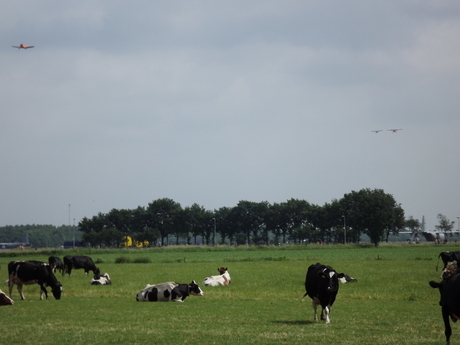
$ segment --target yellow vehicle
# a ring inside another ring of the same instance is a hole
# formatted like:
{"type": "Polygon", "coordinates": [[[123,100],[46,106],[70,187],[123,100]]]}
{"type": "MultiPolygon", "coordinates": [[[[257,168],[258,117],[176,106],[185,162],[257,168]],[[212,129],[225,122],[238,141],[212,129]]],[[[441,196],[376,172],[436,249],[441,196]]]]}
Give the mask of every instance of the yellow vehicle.
{"type": "Polygon", "coordinates": [[[123,239],[126,241],[122,243],[120,243],[120,247],[125,248],[132,247],[141,248],[145,247],[149,247],[150,245],[149,241],[141,241],[133,240],[132,237],[128,236],[124,236],[123,239]]]}

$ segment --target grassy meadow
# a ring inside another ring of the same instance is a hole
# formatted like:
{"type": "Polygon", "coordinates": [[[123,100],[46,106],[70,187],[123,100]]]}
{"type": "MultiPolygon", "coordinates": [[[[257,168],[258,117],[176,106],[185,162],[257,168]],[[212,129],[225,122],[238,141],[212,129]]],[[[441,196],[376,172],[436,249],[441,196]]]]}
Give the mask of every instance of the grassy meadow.
{"type": "MultiPolygon", "coordinates": [[[[92,257],[103,273],[108,272],[112,281],[111,286],[89,286],[91,275],[85,276],[82,270],[74,270],[71,277],[55,274],[65,289],[60,301],[55,300],[50,292],[50,301],[40,301],[38,285],[24,286],[25,301],[21,301],[17,289],[13,290],[14,306],[0,307],[0,318],[2,326],[1,342],[5,344],[175,344],[314,344],[443,344],[445,340],[439,300],[439,292],[429,287],[428,281],[439,279],[440,272],[435,270],[440,251],[460,250],[456,244],[442,246],[425,243],[418,245],[396,244],[383,244],[379,247],[369,246],[321,245],[273,247],[170,247],[138,250],[104,250],[0,252],[0,276],[7,280],[7,263],[13,260],[36,260],[47,261],[48,255],[87,255],[92,257]],[[309,265],[318,262],[326,264],[357,279],[358,283],[342,284],[331,313],[331,323],[327,325],[322,321],[314,322],[311,301],[307,296],[303,301],[305,273],[309,265]],[[184,303],[158,303],[136,302],[136,294],[148,284],[172,281],[188,283],[195,279],[205,293],[204,297],[189,296],[184,303]],[[204,287],[201,283],[206,276],[218,274],[217,269],[221,266],[228,267],[233,283],[227,287],[204,287]],[[120,257],[128,258],[132,263],[117,263],[120,257]]],[[[453,327],[452,344],[460,344],[460,329],[453,327]]],[[[7,286],[1,286],[2,291],[8,291],[7,286]]]]}

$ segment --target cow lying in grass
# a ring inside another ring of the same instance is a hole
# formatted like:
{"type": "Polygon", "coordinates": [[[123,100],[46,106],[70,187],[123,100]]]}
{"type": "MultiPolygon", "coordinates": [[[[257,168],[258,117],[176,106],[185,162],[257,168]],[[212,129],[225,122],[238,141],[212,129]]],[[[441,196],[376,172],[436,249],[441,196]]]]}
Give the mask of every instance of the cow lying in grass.
{"type": "Polygon", "coordinates": [[[222,267],[217,269],[221,275],[211,276],[204,279],[203,284],[206,286],[227,286],[231,283],[231,279],[227,268],[222,267]]]}
{"type": "Polygon", "coordinates": [[[14,304],[14,301],[9,297],[1,290],[0,291],[0,306],[10,305],[14,304]]]}
{"type": "Polygon", "coordinates": [[[108,273],[105,273],[101,275],[95,274],[94,276],[91,280],[89,284],[92,285],[111,285],[111,281],[109,276],[108,273]]]}
{"type": "Polygon", "coordinates": [[[181,284],[174,282],[168,282],[159,284],[151,285],[147,284],[147,286],[137,294],[136,299],[138,301],[165,302],[174,301],[179,302],[183,302],[188,295],[202,296],[204,295],[203,291],[198,286],[194,280],[189,284],[181,284]]]}

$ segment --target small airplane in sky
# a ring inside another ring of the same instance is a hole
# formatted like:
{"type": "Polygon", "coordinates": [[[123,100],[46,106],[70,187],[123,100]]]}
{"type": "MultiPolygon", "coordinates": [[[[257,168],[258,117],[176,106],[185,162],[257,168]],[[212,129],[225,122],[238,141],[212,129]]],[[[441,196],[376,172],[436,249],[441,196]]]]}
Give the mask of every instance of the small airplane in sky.
{"type": "Polygon", "coordinates": [[[386,131],[393,131],[391,132],[395,133],[400,130],[402,130],[402,128],[398,129],[389,129],[386,131]]]}
{"type": "Polygon", "coordinates": [[[18,45],[20,46],[12,46],[12,47],[20,49],[25,49],[34,48],[34,46],[29,46],[22,44],[18,45]]]}
{"type": "Polygon", "coordinates": [[[371,132],[375,132],[376,134],[384,130],[374,130],[371,132]]]}

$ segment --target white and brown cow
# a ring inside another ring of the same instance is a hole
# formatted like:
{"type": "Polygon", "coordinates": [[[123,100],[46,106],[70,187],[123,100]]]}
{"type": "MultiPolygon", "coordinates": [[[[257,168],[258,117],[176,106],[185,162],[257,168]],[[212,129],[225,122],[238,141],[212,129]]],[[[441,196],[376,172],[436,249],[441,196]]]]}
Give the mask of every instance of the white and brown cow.
{"type": "Polygon", "coordinates": [[[206,286],[227,286],[231,283],[231,279],[227,268],[222,267],[217,269],[219,271],[220,275],[213,276],[207,277],[204,279],[203,284],[206,286]]]}
{"type": "Polygon", "coordinates": [[[92,285],[111,285],[111,281],[109,276],[108,273],[105,273],[101,275],[94,275],[89,284],[92,285]]]}
{"type": "Polygon", "coordinates": [[[137,301],[158,302],[170,302],[168,301],[184,302],[187,296],[192,295],[199,296],[203,296],[204,294],[194,280],[189,284],[181,284],[174,282],[169,282],[158,284],[151,285],[149,284],[142,290],[137,294],[136,299],[137,301]]]}
{"type": "Polygon", "coordinates": [[[0,306],[3,306],[10,305],[14,304],[14,301],[9,297],[1,290],[0,291],[0,306]]]}

